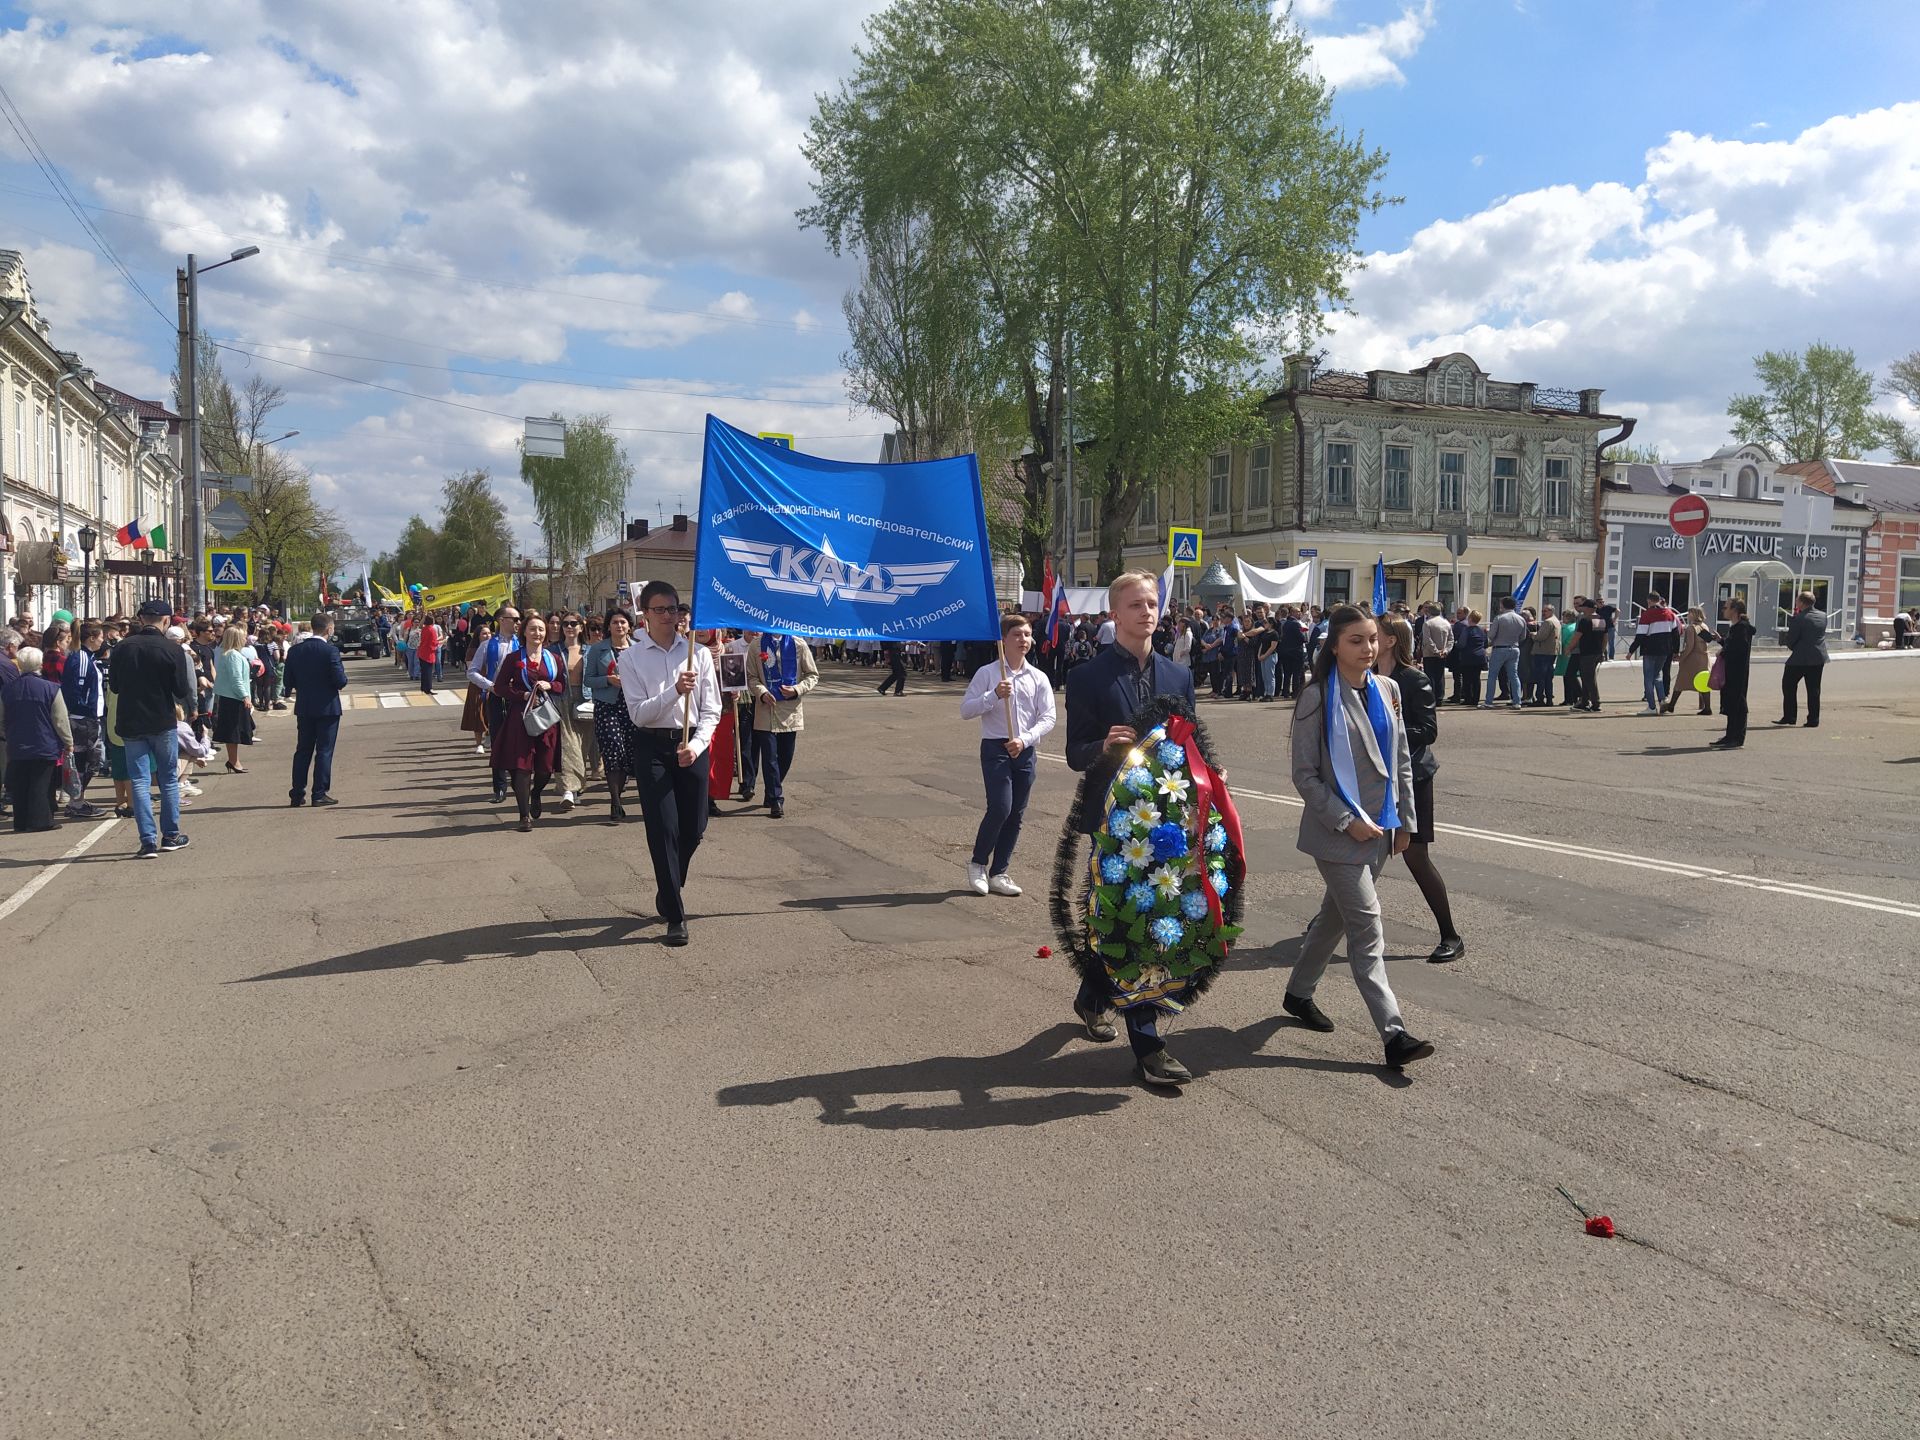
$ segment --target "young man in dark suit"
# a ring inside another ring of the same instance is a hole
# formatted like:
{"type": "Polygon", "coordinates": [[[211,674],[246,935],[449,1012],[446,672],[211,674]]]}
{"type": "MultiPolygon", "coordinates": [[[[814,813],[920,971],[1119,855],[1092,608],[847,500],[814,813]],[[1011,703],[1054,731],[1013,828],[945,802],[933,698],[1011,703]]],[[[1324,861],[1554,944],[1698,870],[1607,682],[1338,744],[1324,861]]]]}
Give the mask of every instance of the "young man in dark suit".
{"type": "MultiPolygon", "coordinates": [[[[1087,775],[1086,792],[1093,801],[1075,817],[1075,829],[1086,836],[1096,833],[1108,818],[1102,802],[1126,754],[1139,738],[1129,724],[1141,708],[1157,696],[1181,699],[1193,713],[1197,703],[1193,672],[1152,650],[1152,638],[1158,618],[1158,578],[1148,572],[1128,572],[1109,585],[1108,602],[1115,626],[1115,643],[1069,673],[1066,685],[1067,727],[1065,750],[1069,768],[1087,775]]],[[[1157,1030],[1157,1011],[1149,1004],[1123,1011],[1141,1077],[1156,1085],[1182,1085],[1192,1078],[1188,1069],[1168,1054],[1157,1030]]],[[[1105,1042],[1117,1038],[1111,1018],[1112,998],[1084,978],[1073,1006],[1092,1040],[1105,1042]]]]}
{"type": "Polygon", "coordinates": [[[309,768],[312,773],[312,805],[325,806],[339,803],[331,796],[332,762],[342,709],[340,694],[349,683],[341,656],[329,639],[335,623],[331,615],[321,611],[313,616],[310,637],[292,645],[284,663],[283,688],[294,697],[297,740],[292,762],[291,806],[306,805],[309,768]]]}

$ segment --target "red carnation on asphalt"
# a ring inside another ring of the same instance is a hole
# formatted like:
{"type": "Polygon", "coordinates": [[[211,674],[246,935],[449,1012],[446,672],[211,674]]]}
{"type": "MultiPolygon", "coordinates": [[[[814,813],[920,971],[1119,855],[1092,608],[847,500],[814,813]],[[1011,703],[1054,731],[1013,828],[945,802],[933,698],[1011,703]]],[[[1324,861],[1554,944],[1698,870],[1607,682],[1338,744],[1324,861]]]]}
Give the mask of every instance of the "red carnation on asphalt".
{"type": "Polygon", "coordinates": [[[1051,958],[1052,954],[1051,947],[1044,945],[1040,945],[1036,952],[1036,958],[1051,958]]]}
{"type": "Polygon", "coordinates": [[[1608,1216],[1604,1215],[1588,1217],[1585,1222],[1586,1232],[1590,1235],[1601,1238],[1613,1238],[1616,1233],[1614,1224],[1608,1216]]]}

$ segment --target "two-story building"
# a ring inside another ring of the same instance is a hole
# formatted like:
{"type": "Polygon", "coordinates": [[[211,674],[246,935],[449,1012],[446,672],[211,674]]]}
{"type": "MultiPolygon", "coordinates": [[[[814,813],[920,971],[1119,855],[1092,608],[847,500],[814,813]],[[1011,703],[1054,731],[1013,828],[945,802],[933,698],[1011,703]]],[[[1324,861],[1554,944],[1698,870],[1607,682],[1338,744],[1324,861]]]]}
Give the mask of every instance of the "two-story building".
{"type": "MultiPolygon", "coordinates": [[[[1562,607],[1595,587],[1599,519],[1595,502],[1599,450],[1631,433],[1632,422],[1600,410],[1600,389],[1564,391],[1493,379],[1466,354],[1450,353],[1409,372],[1375,370],[1363,375],[1319,370],[1308,356],[1288,357],[1283,387],[1262,401],[1265,434],[1257,443],[1224,449],[1209,458],[1205,474],[1146,498],[1135,518],[1124,556],[1129,567],[1164,568],[1168,526],[1197,526],[1205,532],[1204,560],[1272,568],[1313,561],[1313,598],[1323,605],[1370,598],[1375,559],[1385,558],[1390,598],[1488,609],[1539,561],[1539,579],[1529,597],[1562,607]]],[[[1094,505],[1085,499],[1076,504],[1075,583],[1097,584],[1094,505]]],[[[1066,554],[1062,510],[1055,552],[1066,554]]]]}
{"type": "Polygon", "coordinates": [[[26,609],[42,625],[57,608],[90,615],[129,610],[137,597],[160,587],[156,580],[107,574],[105,561],[150,557],[119,545],[113,536],[130,519],[169,524],[169,536],[178,535],[178,422],[165,408],[121,393],[99,382],[77,354],[56,348],[49,324],[35,304],[23,259],[16,251],[0,250],[0,593],[9,612],[26,609]],[[91,531],[96,545],[88,563],[82,550],[83,529],[91,531]],[[90,570],[92,593],[81,594],[90,570]]]}
{"type": "Polygon", "coordinates": [[[1860,599],[1859,632],[1870,646],[1892,642],[1892,614],[1920,607],[1920,466],[1848,460],[1807,461],[1781,467],[1804,476],[1809,486],[1864,504],[1874,519],[1860,553],[1860,599]]]}

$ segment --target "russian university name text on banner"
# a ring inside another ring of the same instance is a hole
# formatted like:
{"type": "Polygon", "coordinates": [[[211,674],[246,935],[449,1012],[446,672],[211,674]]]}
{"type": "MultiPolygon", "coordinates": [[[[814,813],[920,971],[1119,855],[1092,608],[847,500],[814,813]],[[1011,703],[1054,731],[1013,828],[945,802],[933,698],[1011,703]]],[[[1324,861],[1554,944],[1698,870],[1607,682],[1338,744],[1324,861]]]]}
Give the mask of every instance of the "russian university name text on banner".
{"type": "Polygon", "coordinates": [[[973,455],[895,464],[843,462],[812,456],[752,436],[708,416],[691,611],[698,628],[731,627],[832,639],[901,640],[998,639],[998,614],[977,461],[973,455]]]}

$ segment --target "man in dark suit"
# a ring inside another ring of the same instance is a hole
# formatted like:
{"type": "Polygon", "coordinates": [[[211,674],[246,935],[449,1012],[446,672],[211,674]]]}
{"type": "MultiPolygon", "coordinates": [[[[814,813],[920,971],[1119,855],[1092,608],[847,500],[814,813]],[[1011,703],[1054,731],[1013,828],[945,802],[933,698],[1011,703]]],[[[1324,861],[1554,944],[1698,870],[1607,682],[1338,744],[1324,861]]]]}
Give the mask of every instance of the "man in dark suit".
{"type": "Polygon", "coordinates": [[[310,637],[292,645],[284,662],[284,689],[293,696],[297,738],[292,764],[291,806],[307,804],[307,784],[310,766],[312,773],[312,805],[325,806],[339,803],[330,795],[333,756],[342,709],[340,694],[349,681],[339,652],[330,641],[334,617],[322,611],[313,616],[310,637]]]}
{"type": "Polygon", "coordinates": [[[1813,591],[1804,591],[1797,596],[1797,610],[1788,623],[1786,638],[1789,651],[1783,673],[1783,715],[1774,725],[1792,726],[1796,723],[1798,685],[1804,682],[1806,689],[1807,728],[1817,728],[1820,720],[1821,685],[1824,668],[1829,659],[1826,638],[1829,622],[1827,613],[1817,608],[1817,597],[1813,591]]]}
{"type": "MultiPolygon", "coordinates": [[[[1075,816],[1075,830],[1091,836],[1107,821],[1103,799],[1129,749],[1139,740],[1130,723],[1139,710],[1158,695],[1183,700],[1192,714],[1197,705],[1193,671],[1152,650],[1152,639],[1158,616],[1158,578],[1147,572],[1127,572],[1113,581],[1107,594],[1115,628],[1114,643],[1069,673],[1066,684],[1067,726],[1065,750],[1069,768],[1087,775],[1086,792],[1092,801],[1075,816]]],[[[1151,1084],[1182,1085],[1192,1078],[1187,1068],[1167,1054],[1157,1030],[1157,1012],[1152,1005],[1138,1005],[1123,1012],[1141,1076],[1151,1084]]],[[[1073,1006],[1092,1040],[1111,1041],[1118,1035],[1110,1017],[1112,994],[1101,994],[1084,978],[1073,1006]]]]}

